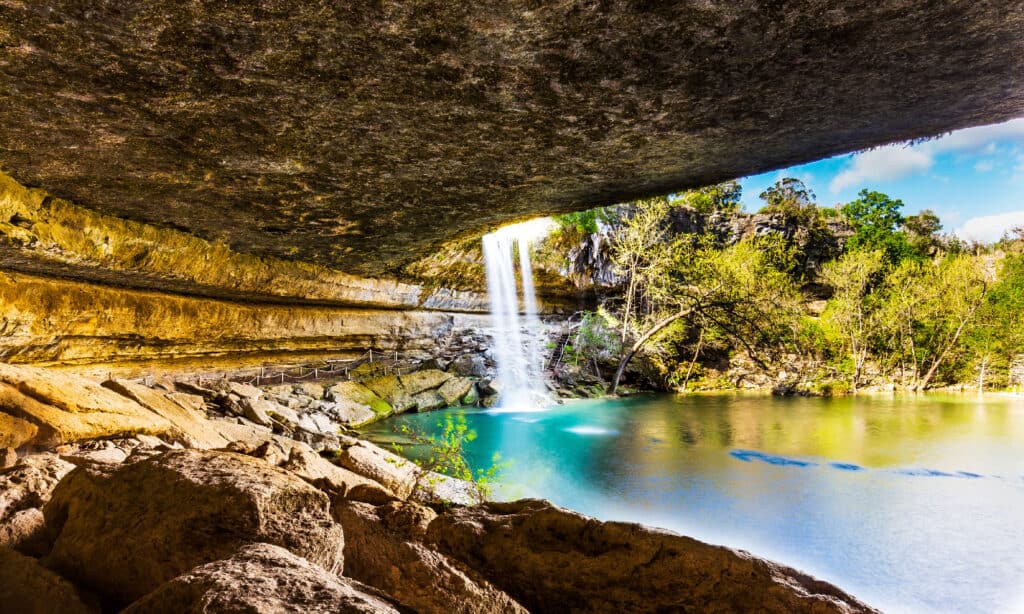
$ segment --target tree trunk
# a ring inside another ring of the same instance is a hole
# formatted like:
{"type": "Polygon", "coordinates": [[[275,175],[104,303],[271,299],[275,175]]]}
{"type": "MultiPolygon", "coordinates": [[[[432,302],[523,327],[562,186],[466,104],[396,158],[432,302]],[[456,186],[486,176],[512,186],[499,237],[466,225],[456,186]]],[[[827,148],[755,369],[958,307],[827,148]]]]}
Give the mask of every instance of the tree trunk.
{"type": "Polygon", "coordinates": [[[621,377],[627,365],[641,347],[655,335],[667,326],[679,319],[687,316],[694,312],[695,307],[690,307],[679,311],[657,322],[634,343],[626,354],[621,358],[611,386],[609,389],[609,394],[615,394],[617,390],[621,377]]]}

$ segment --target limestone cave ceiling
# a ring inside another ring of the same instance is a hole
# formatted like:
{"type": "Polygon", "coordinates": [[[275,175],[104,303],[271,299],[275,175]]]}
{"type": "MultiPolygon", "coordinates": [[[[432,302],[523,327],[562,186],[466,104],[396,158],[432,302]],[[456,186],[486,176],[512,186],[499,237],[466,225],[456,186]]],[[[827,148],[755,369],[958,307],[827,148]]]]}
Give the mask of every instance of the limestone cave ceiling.
{"type": "Polygon", "coordinates": [[[0,168],[15,179],[103,214],[184,231],[245,253],[294,259],[364,275],[394,274],[442,242],[508,220],[600,205],[749,174],[834,154],[1019,116],[1024,108],[1024,3],[1018,1],[934,0],[649,1],[360,1],[0,0],[0,168]]]}

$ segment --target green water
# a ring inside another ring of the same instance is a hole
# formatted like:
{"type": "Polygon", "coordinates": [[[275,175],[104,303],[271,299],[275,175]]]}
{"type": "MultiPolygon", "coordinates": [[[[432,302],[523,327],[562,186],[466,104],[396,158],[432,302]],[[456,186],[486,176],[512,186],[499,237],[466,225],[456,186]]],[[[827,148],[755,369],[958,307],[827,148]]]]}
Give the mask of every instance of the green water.
{"type": "MultiPolygon", "coordinates": [[[[579,401],[531,412],[492,410],[447,410],[463,414],[479,437],[468,446],[470,461],[485,466],[495,451],[508,463],[497,492],[502,499],[534,495],[603,519],[627,520],[663,527],[708,541],[736,547],[792,565],[833,582],[886,612],[1024,612],[1024,401],[1001,397],[927,396],[900,398],[782,399],[759,396],[649,396],[619,400],[579,401]]],[[[436,431],[441,413],[403,415],[365,430],[370,438],[385,443],[395,438],[394,428],[402,423],[425,432],[436,431]]]]}

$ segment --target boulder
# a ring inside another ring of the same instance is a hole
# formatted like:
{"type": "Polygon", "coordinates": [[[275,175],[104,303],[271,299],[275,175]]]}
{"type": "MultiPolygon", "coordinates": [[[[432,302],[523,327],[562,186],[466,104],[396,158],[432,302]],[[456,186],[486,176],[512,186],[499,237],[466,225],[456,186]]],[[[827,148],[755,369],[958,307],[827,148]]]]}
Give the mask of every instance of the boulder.
{"type": "Polygon", "coordinates": [[[403,499],[408,498],[415,486],[421,469],[414,463],[368,442],[360,441],[340,451],[338,461],[342,467],[381,484],[403,499]]]}
{"type": "Polygon", "coordinates": [[[279,614],[294,613],[313,614],[366,613],[381,614],[398,612],[388,598],[377,591],[356,581],[333,574],[278,546],[261,543],[243,547],[230,557],[199,566],[165,583],[124,610],[122,614],[179,614],[187,612],[210,614],[279,614]]]}
{"type": "Polygon", "coordinates": [[[227,440],[210,427],[203,414],[185,405],[188,403],[201,406],[205,405],[198,396],[175,393],[167,393],[125,379],[107,380],[102,385],[108,389],[132,400],[167,420],[175,426],[180,433],[179,440],[188,447],[207,448],[218,448],[228,444],[227,440]]]}
{"type": "Polygon", "coordinates": [[[260,398],[263,392],[258,388],[249,384],[231,381],[227,381],[224,385],[225,391],[236,395],[241,398],[260,398]]]}
{"type": "Polygon", "coordinates": [[[494,612],[527,612],[519,604],[467,567],[425,546],[422,542],[429,522],[437,515],[428,508],[414,503],[394,502],[377,507],[364,503],[347,501],[334,505],[333,514],[342,525],[348,538],[345,547],[345,575],[380,589],[401,603],[423,614],[488,614],[494,612]]]}
{"type": "Polygon", "coordinates": [[[281,467],[297,475],[318,488],[327,492],[343,496],[355,486],[363,485],[383,487],[376,482],[337,465],[322,457],[310,449],[300,446],[292,447],[290,456],[281,467]]]}
{"type": "Polygon", "coordinates": [[[405,375],[398,376],[402,386],[408,394],[415,395],[424,391],[438,388],[445,382],[454,376],[450,373],[435,369],[424,369],[405,375]]]}
{"type": "Polygon", "coordinates": [[[293,392],[315,399],[322,399],[325,395],[325,390],[323,385],[311,382],[304,382],[293,385],[293,392]]]}
{"type": "MultiPolygon", "coordinates": [[[[330,387],[326,393],[328,397],[337,403],[344,409],[353,412],[357,409],[362,411],[363,423],[391,415],[394,411],[390,404],[364,385],[353,381],[344,381],[330,387]],[[365,414],[366,409],[372,410],[372,414],[365,414]]],[[[354,426],[360,425],[353,421],[349,421],[354,426]]]]}
{"type": "Polygon", "coordinates": [[[795,570],[753,556],[745,552],[707,544],[674,533],[622,522],[602,522],[539,500],[525,500],[506,503],[490,503],[475,507],[452,509],[430,522],[426,539],[440,551],[482,572],[488,579],[533,612],[689,612],[844,613],[877,612],[836,587],[795,570]]]}
{"type": "Polygon", "coordinates": [[[42,530],[42,517],[39,509],[50,499],[52,491],[61,479],[76,467],[72,464],[61,459],[56,454],[46,453],[23,457],[12,467],[0,472],[0,547],[7,547],[31,554],[38,554],[45,540],[42,530]]]}
{"type": "Polygon", "coordinates": [[[71,579],[93,588],[115,603],[127,604],[195,566],[229,556],[244,544],[259,542],[278,544],[333,572],[341,569],[343,540],[341,528],[330,518],[328,497],[296,476],[252,457],[222,451],[174,450],[116,468],[82,467],[68,475],[58,486],[44,510],[48,527],[57,536],[46,564],[71,579]]]}
{"type": "Polygon", "coordinates": [[[177,430],[172,423],[134,401],[105,388],[87,378],[63,372],[24,366],[14,366],[0,363],[0,407],[4,413],[31,424],[39,430],[32,439],[20,443],[47,446],[88,439],[124,436],[141,433],[165,436],[177,436],[177,430]]]}
{"type": "MultiPolygon", "coordinates": [[[[0,448],[0,470],[12,467],[18,462],[19,457],[15,449],[11,447],[0,448]]],[[[1,424],[0,428],[2,428],[1,424]]]]}
{"type": "Polygon", "coordinates": [[[0,406],[0,446],[9,449],[16,449],[34,440],[39,431],[38,427],[26,420],[12,416],[2,412],[2,406],[0,406]]]}
{"type": "Polygon", "coordinates": [[[414,395],[413,400],[415,404],[417,412],[421,412],[430,411],[446,407],[447,404],[440,394],[435,390],[425,390],[414,395]]]}
{"type": "Polygon", "coordinates": [[[469,394],[474,387],[474,382],[468,378],[462,377],[453,377],[441,385],[438,389],[437,392],[443,400],[446,406],[458,405],[463,397],[469,394]]]}
{"type": "Polygon", "coordinates": [[[475,405],[479,403],[480,399],[480,394],[478,389],[475,383],[470,387],[468,392],[462,397],[461,402],[464,405],[475,405]]]}
{"type": "Polygon", "coordinates": [[[0,547],[0,611],[21,614],[99,614],[99,608],[94,604],[94,600],[84,596],[70,583],[44,567],[35,559],[4,548],[0,547]]]}
{"type": "Polygon", "coordinates": [[[365,441],[358,441],[340,451],[338,461],[341,466],[383,485],[401,499],[413,498],[419,501],[429,503],[442,502],[469,505],[477,501],[475,488],[471,483],[433,472],[424,470],[411,461],[365,441]]]}
{"type": "Polygon", "coordinates": [[[364,385],[379,397],[385,400],[393,409],[395,413],[401,413],[415,407],[415,402],[410,394],[404,387],[399,377],[394,375],[390,375],[366,381],[365,380],[364,385]]]}
{"type": "Polygon", "coordinates": [[[448,371],[460,376],[482,378],[487,375],[487,370],[485,361],[482,356],[475,354],[464,354],[457,357],[448,367],[448,371]]]}
{"type": "Polygon", "coordinates": [[[247,419],[259,425],[267,427],[272,427],[274,423],[268,414],[272,412],[278,407],[277,403],[258,397],[242,397],[238,403],[241,410],[241,414],[247,419]]]}

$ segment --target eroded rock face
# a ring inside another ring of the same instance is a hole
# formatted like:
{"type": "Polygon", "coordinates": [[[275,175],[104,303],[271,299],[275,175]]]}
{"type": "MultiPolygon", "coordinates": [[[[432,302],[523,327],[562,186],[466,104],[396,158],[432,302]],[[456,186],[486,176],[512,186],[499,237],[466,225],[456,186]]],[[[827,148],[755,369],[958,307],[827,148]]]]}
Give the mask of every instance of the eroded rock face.
{"type": "Polygon", "coordinates": [[[44,510],[48,526],[57,536],[46,562],[69,578],[89,586],[115,602],[129,603],[194,566],[227,557],[247,543],[266,542],[280,545],[331,572],[342,569],[342,529],[330,518],[328,497],[298,477],[256,459],[228,452],[175,450],[118,468],[81,467],[61,482],[44,510]]]}
{"type": "Polygon", "coordinates": [[[707,544],[669,532],[626,523],[601,522],[539,500],[524,500],[510,503],[491,503],[477,507],[452,509],[431,522],[426,537],[441,552],[470,565],[533,612],[684,612],[847,613],[876,611],[833,586],[792,569],[753,556],[745,552],[707,544]]]}
{"type": "Polygon", "coordinates": [[[165,583],[124,610],[124,614],[179,614],[183,613],[224,614],[252,613],[265,614],[398,614],[397,610],[386,596],[355,581],[335,575],[279,546],[261,543],[243,547],[232,556],[197,567],[165,583]]]}
{"type": "Polygon", "coordinates": [[[43,186],[105,213],[189,231],[248,252],[327,264],[342,270],[379,275],[429,253],[440,240],[531,215],[577,209],[700,185],[888,142],[1011,117],[1023,109],[1024,15],[1002,3],[959,2],[940,6],[905,0],[794,0],[771,11],[755,0],[720,3],[611,1],[591,4],[510,2],[353,3],[316,2],[177,4],[146,0],[130,7],[68,0],[5,3],[0,16],[0,163],[24,183],[43,186]]]}
{"type": "Polygon", "coordinates": [[[428,524],[436,515],[429,509],[414,503],[395,502],[377,507],[364,503],[344,501],[334,505],[333,514],[343,526],[348,537],[345,548],[345,575],[359,580],[384,591],[400,602],[424,614],[488,614],[501,612],[525,614],[525,610],[510,597],[493,586],[477,573],[422,544],[428,524]]]}

